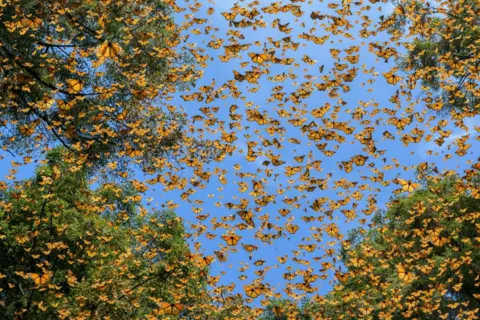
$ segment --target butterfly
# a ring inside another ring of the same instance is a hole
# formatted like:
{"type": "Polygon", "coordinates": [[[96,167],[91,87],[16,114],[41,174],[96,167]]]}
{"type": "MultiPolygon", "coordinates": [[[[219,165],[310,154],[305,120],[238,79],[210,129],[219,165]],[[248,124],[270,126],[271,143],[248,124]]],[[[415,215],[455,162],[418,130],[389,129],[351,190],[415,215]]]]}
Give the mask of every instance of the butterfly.
{"type": "Polygon", "coordinates": [[[250,297],[255,298],[262,294],[263,292],[262,288],[257,286],[251,285],[247,286],[244,286],[244,288],[246,295],[250,297]]]}
{"type": "Polygon", "coordinates": [[[354,157],[353,160],[355,164],[355,165],[359,166],[363,166],[368,158],[368,156],[358,155],[354,157]]]}
{"type": "Polygon", "coordinates": [[[223,12],[221,13],[224,18],[228,21],[231,21],[235,19],[238,14],[238,12],[223,12]]]}
{"type": "Polygon", "coordinates": [[[111,59],[119,55],[122,51],[121,47],[117,44],[109,41],[106,41],[98,47],[97,52],[97,57],[102,58],[109,58],[111,59]]]}
{"type": "Polygon", "coordinates": [[[267,53],[251,53],[253,52],[249,53],[249,57],[251,58],[253,62],[260,64],[271,60],[271,55],[267,53]]]}
{"type": "Polygon", "coordinates": [[[275,319],[282,319],[283,317],[283,311],[282,307],[278,306],[274,306],[272,309],[272,311],[274,315],[275,319]]]}
{"type": "Polygon", "coordinates": [[[282,264],[286,263],[286,262],[288,258],[288,256],[280,256],[282,257],[277,257],[277,260],[280,261],[278,262],[282,264]]]}
{"type": "Polygon", "coordinates": [[[242,248],[243,247],[245,251],[250,252],[254,252],[252,251],[258,250],[258,246],[247,244],[242,244],[242,248]]]}
{"type": "Polygon", "coordinates": [[[254,9],[250,11],[243,9],[242,10],[241,15],[251,20],[253,19],[261,13],[255,8],[254,9]]]}
{"type": "Polygon", "coordinates": [[[240,210],[242,211],[237,211],[237,213],[242,219],[243,220],[249,225],[253,227],[255,227],[255,223],[253,220],[254,214],[249,210],[240,210]]]}
{"type": "Polygon", "coordinates": [[[387,81],[387,83],[395,85],[393,84],[395,84],[402,79],[402,78],[391,72],[387,72],[389,73],[383,73],[384,76],[387,81]]]}
{"type": "Polygon", "coordinates": [[[29,273],[29,277],[34,281],[35,285],[39,286],[43,286],[49,282],[51,277],[49,273],[47,272],[42,274],[34,273],[29,273]]]}
{"type": "Polygon", "coordinates": [[[295,234],[299,229],[299,227],[300,226],[291,224],[286,227],[287,232],[291,233],[289,234],[295,234]]]}
{"type": "Polygon", "coordinates": [[[38,18],[31,19],[25,18],[22,19],[17,22],[18,26],[18,27],[29,28],[39,28],[42,24],[43,23],[42,19],[38,18]]]}
{"type": "Polygon", "coordinates": [[[227,261],[227,255],[224,254],[226,253],[219,251],[214,251],[215,256],[217,257],[218,261],[223,262],[227,261]]]}
{"type": "Polygon", "coordinates": [[[433,230],[430,236],[430,241],[436,246],[440,247],[444,245],[449,242],[449,239],[441,235],[442,233],[442,229],[440,228],[436,228],[438,229],[433,230]]]}
{"type": "Polygon", "coordinates": [[[82,80],[78,79],[69,79],[67,80],[68,92],[71,93],[76,93],[80,92],[83,88],[84,84],[82,80]]]}
{"type": "Polygon", "coordinates": [[[306,250],[308,252],[313,252],[315,250],[316,246],[316,244],[310,244],[308,245],[299,245],[300,248],[306,250]]]}
{"type": "Polygon", "coordinates": [[[417,188],[421,185],[420,184],[414,183],[410,180],[408,180],[398,179],[401,186],[402,186],[402,190],[408,192],[412,192],[417,188]]]}
{"type": "Polygon", "coordinates": [[[397,272],[400,279],[405,282],[409,282],[414,279],[415,276],[414,273],[406,271],[405,267],[401,264],[400,263],[397,267],[397,272]]]}
{"type": "Polygon", "coordinates": [[[21,125],[18,127],[20,132],[22,135],[27,137],[33,135],[35,132],[35,127],[34,125],[30,125],[24,124],[26,125],[21,125]]]}
{"type": "Polygon", "coordinates": [[[126,155],[132,158],[137,157],[142,155],[143,153],[141,150],[135,149],[131,146],[129,142],[126,142],[125,145],[125,151],[126,155]]]}
{"type": "Polygon", "coordinates": [[[355,210],[346,210],[342,209],[341,211],[345,216],[346,218],[351,220],[356,218],[356,215],[355,210]]]}
{"type": "Polygon", "coordinates": [[[279,23],[278,24],[278,28],[280,31],[288,34],[289,33],[293,30],[293,28],[289,28],[287,27],[291,24],[289,23],[283,24],[283,25],[279,23]]]}
{"type": "Polygon", "coordinates": [[[229,143],[236,141],[234,140],[237,140],[236,133],[234,132],[230,132],[232,133],[223,133],[222,136],[222,140],[226,142],[230,142],[229,143]]]}
{"type": "Polygon", "coordinates": [[[314,200],[314,201],[310,207],[313,210],[317,212],[321,209],[322,205],[328,200],[326,197],[321,197],[323,198],[318,198],[314,200]]]}
{"type": "Polygon", "coordinates": [[[163,314],[168,315],[177,315],[181,313],[181,311],[185,308],[182,304],[178,303],[161,302],[163,303],[160,304],[161,311],[163,314]]]}
{"type": "Polygon", "coordinates": [[[341,271],[337,271],[336,273],[335,271],[335,277],[339,282],[344,283],[347,279],[348,281],[348,274],[340,272],[341,271]]]}
{"type": "Polygon", "coordinates": [[[281,214],[280,215],[284,217],[288,215],[291,211],[291,210],[283,208],[281,209],[280,209],[277,211],[281,214]]]}
{"type": "Polygon", "coordinates": [[[223,235],[222,238],[229,246],[233,246],[237,244],[241,238],[241,236],[233,234],[229,234],[231,235],[223,235]]]}

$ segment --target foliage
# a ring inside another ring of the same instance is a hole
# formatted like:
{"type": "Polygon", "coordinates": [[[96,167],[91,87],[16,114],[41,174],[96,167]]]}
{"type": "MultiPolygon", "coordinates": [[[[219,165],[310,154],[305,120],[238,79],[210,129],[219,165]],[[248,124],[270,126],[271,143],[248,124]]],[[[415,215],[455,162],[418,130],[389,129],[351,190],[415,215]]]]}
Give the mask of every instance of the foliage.
{"type": "Polygon", "coordinates": [[[443,179],[431,179],[425,188],[418,190],[409,197],[399,197],[391,201],[388,210],[378,212],[374,218],[372,228],[367,230],[359,229],[352,231],[347,241],[343,243],[342,260],[348,271],[336,274],[339,281],[332,292],[318,305],[325,319],[402,319],[414,317],[418,319],[477,319],[480,314],[480,275],[479,235],[480,209],[479,179],[474,176],[459,178],[455,176],[450,176],[443,179]],[[473,194],[465,191],[468,187],[475,190],[473,194]]]}
{"type": "Polygon", "coordinates": [[[426,88],[424,102],[435,110],[450,109],[473,111],[479,108],[480,101],[479,99],[478,78],[480,63],[478,48],[480,43],[480,7],[477,1],[468,0],[454,1],[447,1],[436,4],[414,0],[394,0],[395,11],[392,16],[387,19],[391,33],[399,36],[407,31],[413,40],[403,42],[408,52],[400,61],[400,65],[409,75],[409,83],[410,89],[414,88],[416,80],[420,79],[426,88]]]}
{"type": "Polygon", "coordinates": [[[15,0],[4,3],[0,8],[0,106],[1,142],[4,147],[23,153],[37,151],[48,142],[60,144],[79,155],[86,157],[87,162],[95,162],[104,165],[110,160],[122,158],[142,158],[144,168],[151,170],[158,159],[170,155],[177,154],[187,146],[205,147],[205,142],[193,140],[185,135],[186,119],[182,113],[171,108],[161,95],[176,88],[187,88],[194,84],[195,67],[192,58],[184,54],[176,53],[173,49],[180,41],[178,28],[171,17],[174,10],[163,1],[155,0],[124,2],[90,0],[86,1],[67,0],[60,1],[15,0]]]}
{"type": "Polygon", "coordinates": [[[312,320],[315,313],[316,304],[312,303],[309,299],[304,298],[299,305],[289,299],[272,299],[266,307],[265,311],[259,319],[260,320],[286,320],[290,319],[307,320],[312,320]]]}
{"type": "Polygon", "coordinates": [[[2,191],[0,217],[0,291],[1,311],[4,319],[64,319],[97,318],[128,319],[149,317],[168,312],[191,316],[205,314],[197,312],[199,307],[207,298],[205,285],[207,265],[199,255],[190,253],[181,220],[171,212],[148,212],[138,205],[139,194],[129,186],[105,184],[92,191],[83,168],[78,169],[62,159],[65,150],[56,149],[48,154],[47,161],[37,169],[36,176],[2,191]],[[172,302],[173,310],[169,309],[172,302]]]}

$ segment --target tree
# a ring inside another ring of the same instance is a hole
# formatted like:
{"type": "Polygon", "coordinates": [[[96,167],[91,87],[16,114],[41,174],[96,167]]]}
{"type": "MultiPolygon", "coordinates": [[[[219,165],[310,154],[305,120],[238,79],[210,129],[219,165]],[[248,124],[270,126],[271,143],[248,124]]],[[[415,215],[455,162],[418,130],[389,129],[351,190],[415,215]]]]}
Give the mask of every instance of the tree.
{"type": "Polygon", "coordinates": [[[410,89],[415,88],[417,79],[421,81],[426,90],[424,100],[427,107],[437,111],[444,110],[455,112],[473,112],[479,108],[480,100],[479,77],[480,69],[480,7],[478,1],[472,0],[463,0],[436,2],[409,0],[392,0],[395,7],[394,13],[388,18],[383,21],[383,28],[388,29],[396,40],[404,39],[407,34],[412,40],[405,41],[404,45],[407,50],[407,54],[399,60],[399,65],[408,75],[408,85],[410,89]]]}
{"type": "Polygon", "coordinates": [[[60,144],[71,151],[101,165],[111,158],[141,158],[145,168],[155,169],[155,161],[191,147],[201,148],[206,143],[187,138],[184,133],[186,122],[185,116],[167,103],[165,96],[179,88],[185,88],[194,84],[196,73],[192,59],[174,48],[180,43],[179,28],[172,19],[172,13],[179,10],[172,2],[157,0],[146,0],[127,2],[91,0],[87,1],[55,1],[16,0],[3,3],[0,7],[0,141],[5,148],[19,152],[38,151],[44,142],[60,144]]]}
{"type": "Polygon", "coordinates": [[[475,170],[468,170],[466,177],[449,176],[445,178],[430,177],[426,182],[425,187],[416,191],[410,196],[402,196],[392,199],[387,210],[379,211],[373,219],[373,226],[370,230],[357,229],[351,233],[348,240],[342,244],[342,263],[349,269],[345,272],[337,271],[336,277],[339,281],[332,292],[318,301],[316,306],[323,319],[405,319],[409,318],[424,319],[478,319],[480,315],[480,192],[480,180],[475,170]]]}
{"type": "Polygon", "coordinates": [[[260,320],[285,320],[292,319],[305,320],[309,320],[314,319],[311,310],[310,310],[314,304],[308,299],[304,298],[299,305],[298,304],[288,299],[271,299],[265,310],[265,311],[259,319],[260,320]]]}
{"type": "Polygon", "coordinates": [[[48,153],[47,160],[37,170],[34,178],[9,186],[3,185],[0,197],[0,294],[0,312],[4,319],[116,319],[154,318],[167,315],[197,318],[208,315],[206,283],[209,261],[198,254],[191,253],[185,241],[185,234],[181,220],[171,212],[149,212],[139,204],[142,183],[121,185],[105,184],[94,190],[88,184],[85,167],[64,161],[65,149],[55,149],[48,153]]]}

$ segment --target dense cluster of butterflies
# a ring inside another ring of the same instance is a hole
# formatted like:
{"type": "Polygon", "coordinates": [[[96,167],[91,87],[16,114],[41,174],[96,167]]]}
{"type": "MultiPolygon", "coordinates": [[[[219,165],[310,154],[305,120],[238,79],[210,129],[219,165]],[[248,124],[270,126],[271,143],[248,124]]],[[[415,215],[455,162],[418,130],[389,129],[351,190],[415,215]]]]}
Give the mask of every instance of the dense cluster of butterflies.
{"type": "MultiPolygon", "coordinates": [[[[407,195],[420,188],[413,169],[430,170],[438,174],[449,165],[473,165],[472,141],[478,140],[479,127],[466,125],[478,115],[475,110],[450,109],[447,116],[438,116],[446,102],[421,83],[431,75],[431,70],[412,71],[399,69],[395,61],[408,50],[408,37],[428,33],[427,24],[419,18],[414,2],[406,1],[404,6],[393,7],[388,1],[370,0],[315,1],[311,0],[220,2],[164,0],[174,11],[175,23],[170,22],[166,28],[174,35],[165,39],[167,46],[151,48],[151,56],[167,58],[172,64],[161,87],[151,87],[133,74],[130,92],[146,109],[159,97],[168,110],[183,112],[189,119],[185,144],[193,152],[179,153],[174,163],[168,155],[156,156],[154,168],[146,171],[149,177],[146,181],[133,180],[136,190],[144,194],[146,203],[157,202],[160,193],[169,200],[161,205],[165,208],[175,209],[188,223],[189,236],[196,251],[204,253],[203,263],[212,267],[220,263],[221,275],[208,277],[212,293],[221,298],[223,292],[239,292],[248,301],[286,295],[296,299],[316,293],[322,279],[341,284],[349,275],[338,267],[337,248],[344,240],[349,223],[358,226],[368,226],[372,214],[384,205],[391,194],[407,195]],[[207,140],[217,150],[212,163],[202,162],[192,138],[207,140]],[[175,58],[187,54],[192,57],[194,68],[174,65],[175,58]],[[412,22],[405,32],[391,28],[403,18],[412,22]],[[238,279],[229,284],[219,280],[222,274],[235,275],[238,279]],[[185,91],[178,90],[178,82],[197,83],[185,91]],[[228,267],[230,256],[242,264],[228,267]]],[[[437,57],[444,64],[432,68],[442,78],[441,89],[460,95],[458,87],[448,79],[458,69],[466,90],[479,97],[478,78],[479,68],[477,52],[471,59],[457,60],[450,56],[437,57]]],[[[66,113],[95,86],[79,77],[67,81],[58,92],[74,98],[70,100],[50,97],[35,102],[40,109],[58,108],[66,113]]],[[[89,53],[97,57],[90,67],[100,72],[105,65],[127,64],[123,57],[136,54],[123,51],[122,38],[103,40],[89,53]]],[[[127,132],[155,140],[169,135],[169,127],[158,127],[155,132],[142,129],[141,120],[129,123],[127,132]]],[[[436,13],[453,25],[455,19],[445,13],[456,9],[457,15],[474,16],[479,13],[467,6],[450,9],[450,2],[436,2],[436,13]]],[[[135,162],[146,153],[142,144],[133,139],[124,143],[119,154],[135,162]]],[[[17,23],[7,27],[25,33],[48,21],[33,17],[21,17],[17,23]]],[[[439,228],[426,235],[435,247],[446,245],[449,241],[439,228]]],[[[414,280],[415,274],[406,263],[397,266],[398,279],[406,282],[414,280]]],[[[36,136],[40,123],[39,119],[18,128],[24,137],[36,136]]],[[[46,269],[44,273],[26,275],[38,286],[47,284],[51,276],[46,269]]],[[[167,314],[179,314],[183,307],[180,303],[158,302],[167,314]]],[[[119,122],[129,118],[129,112],[100,106],[105,114],[113,113],[119,122]]],[[[148,46],[153,34],[139,32],[134,38],[139,48],[148,46]]],[[[98,86],[92,91],[109,97],[124,88],[98,86]]],[[[108,169],[118,169],[118,163],[111,162],[108,169]]],[[[27,83],[33,79],[19,79],[19,83],[27,83]]]]}

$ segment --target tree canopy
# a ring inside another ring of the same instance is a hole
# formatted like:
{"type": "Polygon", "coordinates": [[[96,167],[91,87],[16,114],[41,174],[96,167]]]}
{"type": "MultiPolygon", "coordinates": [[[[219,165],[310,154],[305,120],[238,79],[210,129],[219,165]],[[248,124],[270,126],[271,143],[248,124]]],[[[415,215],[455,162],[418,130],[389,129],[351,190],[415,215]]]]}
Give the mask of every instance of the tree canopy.
{"type": "Polygon", "coordinates": [[[349,237],[343,242],[340,254],[342,265],[347,269],[342,271],[342,267],[335,272],[336,284],[331,292],[324,297],[318,295],[299,304],[288,300],[271,301],[262,319],[285,320],[292,314],[299,319],[406,319],[410,318],[423,319],[477,319],[480,315],[480,290],[479,286],[480,262],[479,248],[480,244],[479,233],[480,211],[479,174],[462,178],[456,176],[429,178],[425,183],[424,188],[418,190],[408,197],[402,196],[394,197],[387,205],[387,209],[378,211],[373,218],[370,229],[358,228],[350,231],[349,237]],[[469,186],[476,190],[473,194],[464,190],[469,186]]]}
{"type": "Polygon", "coordinates": [[[452,1],[447,5],[413,0],[394,0],[395,11],[387,20],[389,24],[394,23],[390,27],[391,32],[399,37],[407,28],[416,35],[406,46],[408,52],[401,60],[400,66],[410,75],[409,87],[416,87],[416,79],[420,79],[423,85],[428,88],[424,98],[425,103],[436,110],[451,109],[472,111],[478,110],[480,101],[478,88],[479,82],[479,70],[480,18],[480,7],[477,1],[466,0],[452,1]]]}
{"type": "Polygon", "coordinates": [[[93,190],[90,186],[83,168],[79,170],[62,160],[64,149],[50,151],[44,164],[38,167],[34,178],[16,183],[14,187],[2,191],[0,215],[0,271],[0,300],[3,317],[10,319],[51,319],[108,318],[123,319],[142,318],[164,314],[198,316],[200,306],[207,301],[206,282],[209,262],[198,255],[192,255],[185,241],[185,234],[181,220],[171,212],[147,212],[139,206],[137,197],[139,186],[105,184],[93,190]]]}
{"type": "Polygon", "coordinates": [[[1,23],[0,28],[0,107],[1,141],[4,148],[24,153],[37,150],[47,142],[61,144],[68,149],[86,157],[86,161],[103,163],[116,158],[142,158],[144,166],[151,171],[155,160],[178,152],[180,147],[201,145],[183,135],[186,123],[183,113],[169,106],[164,94],[178,87],[185,88],[194,84],[196,71],[192,59],[185,55],[178,55],[173,48],[180,43],[178,27],[171,17],[173,9],[163,1],[112,2],[108,1],[59,1],[18,0],[5,2],[0,8],[1,23]]]}

